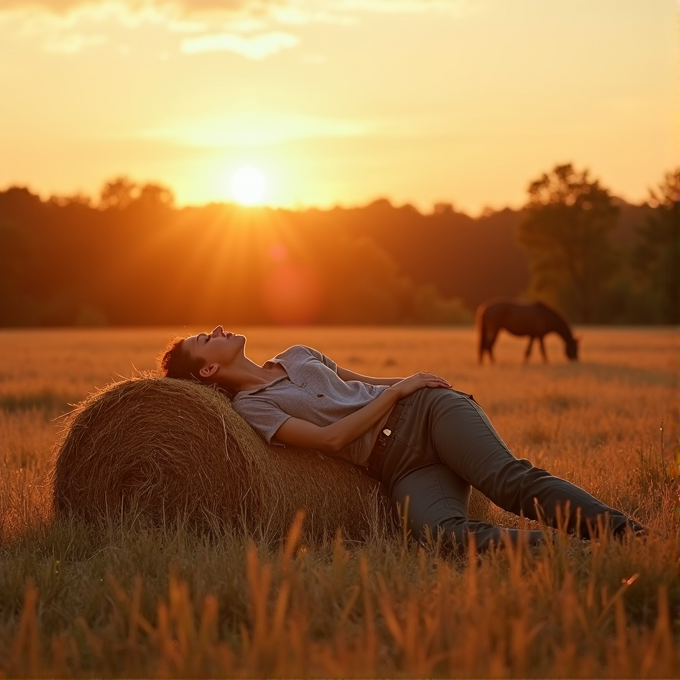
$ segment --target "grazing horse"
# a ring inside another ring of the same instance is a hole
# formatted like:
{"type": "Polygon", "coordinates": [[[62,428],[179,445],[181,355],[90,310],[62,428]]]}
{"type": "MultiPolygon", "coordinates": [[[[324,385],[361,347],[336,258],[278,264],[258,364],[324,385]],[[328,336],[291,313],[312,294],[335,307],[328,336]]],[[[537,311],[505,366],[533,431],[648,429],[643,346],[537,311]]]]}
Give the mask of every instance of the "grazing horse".
{"type": "Polygon", "coordinates": [[[548,362],[543,340],[546,334],[556,331],[565,341],[565,354],[568,359],[575,361],[578,357],[578,340],[573,336],[565,319],[554,310],[542,303],[524,304],[503,300],[493,300],[479,306],[476,313],[476,322],[479,335],[479,363],[483,363],[484,352],[488,352],[491,363],[495,362],[492,351],[499,331],[503,329],[516,336],[529,336],[529,343],[525,352],[524,362],[529,360],[534,339],[538,338],[543,360],[548,362]]]}

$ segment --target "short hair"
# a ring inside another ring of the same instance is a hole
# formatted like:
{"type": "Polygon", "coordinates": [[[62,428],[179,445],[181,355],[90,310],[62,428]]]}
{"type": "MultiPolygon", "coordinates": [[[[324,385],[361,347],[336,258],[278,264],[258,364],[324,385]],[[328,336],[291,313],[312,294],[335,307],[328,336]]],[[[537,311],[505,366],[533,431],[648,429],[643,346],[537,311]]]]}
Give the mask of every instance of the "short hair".
{"type": "Polygon", "coordinates": [[[200,369],[205,365],[205,361],[191,355],[183,345],[185,338],[177,337],[170,342],[160,358],[159,362],[161,371],[165,377],[179,379],[192,380],[216,389],[231,401],[235,394],[214,380],[210,382],[203,379],[200,374],[200,369]]]}
{"type": "Polygon", "coordinates": [[[200,374],[200,369],[204,366],[204,362],[199,358],[192,356],[183,346],[184,338],[175,338],[169,343],[160,360],[160,366],[161,370],[166,377],[173,378],[202,381],[200,374]]]}

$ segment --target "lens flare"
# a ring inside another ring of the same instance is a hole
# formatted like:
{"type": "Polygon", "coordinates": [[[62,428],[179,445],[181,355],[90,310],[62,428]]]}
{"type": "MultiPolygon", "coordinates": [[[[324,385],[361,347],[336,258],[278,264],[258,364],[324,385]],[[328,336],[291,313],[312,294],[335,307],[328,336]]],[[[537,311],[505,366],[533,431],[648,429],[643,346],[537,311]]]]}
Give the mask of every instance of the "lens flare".
{"type": "Polygon", "coordinates": [[[316,321],[323,307],[324,299],[324,291],[322,283],[317,274],[306,266],[293,263],[282,262],[274,266],[262,282],[261,296],[264,307],[271,321],[277,324],[290,325],[310,324],[316,321]]]}

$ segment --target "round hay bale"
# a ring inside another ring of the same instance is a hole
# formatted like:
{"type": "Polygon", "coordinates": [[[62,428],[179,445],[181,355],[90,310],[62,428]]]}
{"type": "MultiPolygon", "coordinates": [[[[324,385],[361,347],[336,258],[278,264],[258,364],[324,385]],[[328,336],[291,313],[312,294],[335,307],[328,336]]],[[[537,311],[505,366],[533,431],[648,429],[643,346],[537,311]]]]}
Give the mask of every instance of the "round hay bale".
{"type": "Polygon", "coordinates": [[[340,527],[348,538],[364,540],[377,528],[389,528],[391,521],[387,497],[379,484],[348,463],[312,451],[268,446],[218,392],[188,381],[147,376],[116,382],[91,395],[71,412],[58,448],[53,480],[54,506],[56,515],[75,513],[89,522],[117,516],[130,508],[158,523],[184,517],[191,525],[206,526],[217,524],[274,537],[284,537],[298,509],[305,508],[305,535],[312,536],[332,535],[340,527]]]}

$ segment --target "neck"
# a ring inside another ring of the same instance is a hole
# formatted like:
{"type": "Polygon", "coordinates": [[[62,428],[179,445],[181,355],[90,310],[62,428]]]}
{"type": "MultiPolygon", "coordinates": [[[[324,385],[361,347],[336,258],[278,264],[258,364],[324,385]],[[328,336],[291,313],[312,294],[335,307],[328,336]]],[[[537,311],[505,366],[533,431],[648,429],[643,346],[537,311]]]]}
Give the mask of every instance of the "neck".
{"type": "Polygon", "coordinates": [[[254,389],[270,382],[281,375],[285,374],[285,370],[280,364],[268,362],[261,366],[244,356],[243,359],[238,365],[229,366],[229,376],[221,376],[221,382],[223,382],[230,392],[234,394],[238,392],[254,389]]]}
{"type": "Polygon", "coordinates": [[[556,315],[556,324],[555,331],[562,337],[565,342],[572,340],[573,336],[567,323],[560,317],[556,315]]]}

